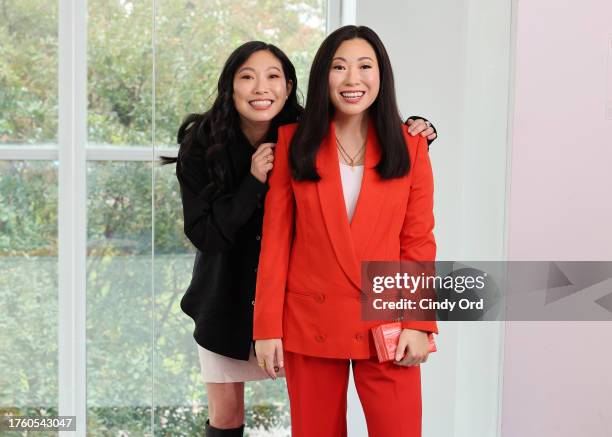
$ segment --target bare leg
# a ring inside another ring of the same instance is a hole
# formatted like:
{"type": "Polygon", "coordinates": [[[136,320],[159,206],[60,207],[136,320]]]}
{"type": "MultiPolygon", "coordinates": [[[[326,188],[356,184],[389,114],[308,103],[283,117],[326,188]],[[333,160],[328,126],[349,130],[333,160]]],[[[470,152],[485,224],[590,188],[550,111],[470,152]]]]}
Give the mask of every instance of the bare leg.
{"type": "Polygon", "coordinates": [[[233,429],[241,427],[244,422],[244,382],[238,382],[236,383],[206,383],[208,398],[209,417],[210,425],[219,429],[233,429]]]}

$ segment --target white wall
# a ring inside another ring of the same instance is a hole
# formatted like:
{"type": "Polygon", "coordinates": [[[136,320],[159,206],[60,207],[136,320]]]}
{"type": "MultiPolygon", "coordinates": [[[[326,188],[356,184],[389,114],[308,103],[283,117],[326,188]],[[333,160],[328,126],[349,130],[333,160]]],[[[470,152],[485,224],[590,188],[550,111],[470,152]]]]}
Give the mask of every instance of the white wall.
{"type": "MultiPolygon", "coordinates": [[[[416,114],[425,116],[435,123],[440,135],[431,150],[436,186],[435,200],[436,230],[440,260],[495,260],[504,258],[508,94],[511,24],[510,2],[503,0],[440,0],[433,2],[390,0],[377,1],[359,0],[357,4],[357,24],[369,25],[380,35],[388,50],[393,64],[399,101],[404,116],[416,114]]],[[[497,435],[499,424],[501,324],[440,323],[439,349],[421,369],[423,374],[423,437],[491,437],[497,435]]],[[[351,419],[350,436],[365,436],[357,402],[353,396],[349,411],[351,419]]]]}
{"type": "MultiPolygon", "coordinates": [[[[584,0],[580,2],[565,0],[530,0],[519,3],[517,21],[515,107],[513,134],[512,178],[509,237],[509,257],[518,260],[612,260],[612,206],[609,199],[612,188],[612,52],[612,3],[608,0],[584,0]]],[[[503,412],[503,436],[608,437],[612,435],[612,324],[608,322],[513,323],[506,325],[503,412]]]]}

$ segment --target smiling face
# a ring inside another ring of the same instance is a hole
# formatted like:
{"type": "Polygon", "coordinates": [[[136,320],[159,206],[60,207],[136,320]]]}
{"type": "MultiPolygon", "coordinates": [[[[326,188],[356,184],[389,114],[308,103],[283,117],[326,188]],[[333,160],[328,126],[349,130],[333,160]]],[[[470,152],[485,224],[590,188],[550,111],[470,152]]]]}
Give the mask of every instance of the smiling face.
{"type": "Polygon", "coordinates": [[[330,99],[337,112],[347,115],[355,115],[360,114],[368,109],[376,99],[380,88],[380,72],[375,52],[372,46],[365,40],[361,38],[354,38],[343,42],[335,52],[329,74],[329,87],[330,99]]]}
{"type": "Polygon", "coordinates": [[[233,80],[233,98],[234,104],[242,120],[253,123],[269,123],[282,109],[291,91],[292,84],[286,80],[280,60],[267,50],[261,50],[254,53],[238,68],[233,80]]]}

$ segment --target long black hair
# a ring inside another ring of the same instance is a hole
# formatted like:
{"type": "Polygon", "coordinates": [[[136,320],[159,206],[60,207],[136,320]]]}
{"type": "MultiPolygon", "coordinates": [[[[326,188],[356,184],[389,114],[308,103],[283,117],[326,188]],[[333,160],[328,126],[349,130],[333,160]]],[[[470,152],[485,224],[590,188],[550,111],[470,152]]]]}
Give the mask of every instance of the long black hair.
{"type": "Polygon", "coordinates": [[[310,71],[306,107],[301,121],[292,139],[289,150],[289,157],[293,179],[316,181],[321,180],[315,168],[316,156],[322,142],[328,132],[328,128],[334,113],[334,108],[330,100],[329,75],[334,54],[343,41],[358,38],[366,40],[375,51],[380,73],[380,89],[377,97],[368,110],[376,130],[382,151],[380,160],[376,167],[378,174],[384,179],[398,178],[407,174],[410,168],[410,161],[402,129],[402,124],[396,100],[393,74],[390,59],[382,42],[376,33],[368,27],[350,25],[339,28],[328,36],[317,51],[310,71]]]}
{"type": "Polygon", "coordinates": [[[292,89],[284,106],[280,113],[275,116],[271,123],[265,139],[270,142],[276,142],[277,129],[281,125],[296,122],[304,111],[297,98],[297,78],[295,68],[284,52],[274,45],[259,41],[250,41],[240,46],[233,51],[225,63],[219,78],[217,88],[217,95],[211,108],[207,112],[189,114],[183,121],[178,131],[177,141],[180,145],[178,154],[178,158],[166,157],[161,157],[162,164],[167,164],[179,162],[190,154],[204,154],[209,178],[220,190],[227,186],[230,182],[230,170],[223,159],[220,159],[225,152],[225,147],[231,147],[236,141],[240,134],[240,118],[233,101],[233,81],[237,70],[253,53],[266,49],[280,61],[287,82],[292,81],[292,89]]]}

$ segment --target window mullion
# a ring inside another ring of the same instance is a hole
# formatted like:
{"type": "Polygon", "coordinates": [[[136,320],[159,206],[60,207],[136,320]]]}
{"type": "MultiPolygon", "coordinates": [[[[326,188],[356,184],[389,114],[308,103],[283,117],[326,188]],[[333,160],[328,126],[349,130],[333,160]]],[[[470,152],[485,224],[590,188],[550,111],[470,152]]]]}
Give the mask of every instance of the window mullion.
{"type": "Polygon", "coordinates": [[[76,433],[60,432],[60,435],[86,437],[86,220],[86,156],[85,152],[87,103],[86,98],[86,33],[87,3],[83,0],[59,0],[59,126],[58,130],[59,156],[58,238],[59,260],[58,270],[59,292],[59,327],[58,350],[59,374],[59,415],[76,416],[76,433]]]}

